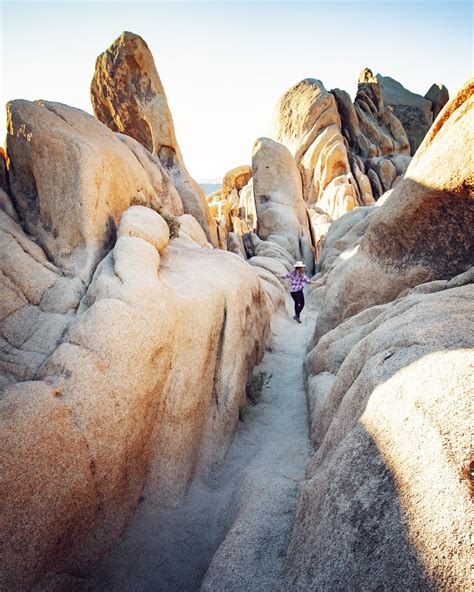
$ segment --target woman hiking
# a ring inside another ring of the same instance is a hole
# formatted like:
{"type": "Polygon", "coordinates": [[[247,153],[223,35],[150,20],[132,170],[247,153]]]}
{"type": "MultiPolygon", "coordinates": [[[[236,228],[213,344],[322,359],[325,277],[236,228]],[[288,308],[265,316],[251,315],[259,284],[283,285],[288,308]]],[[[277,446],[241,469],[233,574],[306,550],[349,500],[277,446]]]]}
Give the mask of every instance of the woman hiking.
{"type": "Polygon", "coordinates": [[[294,265],[295,270],[279,277],[283,279],[290,279],[291,285],[290,290],[290,294],[294,301],[295,314],[292,318],[301,324],[300,314],[305,304],[303,289],[305,283],[310,284],[315,284],[316,282],[309,279],[305,273],[305,264],[301,261],[297,261],[294,265]]]}

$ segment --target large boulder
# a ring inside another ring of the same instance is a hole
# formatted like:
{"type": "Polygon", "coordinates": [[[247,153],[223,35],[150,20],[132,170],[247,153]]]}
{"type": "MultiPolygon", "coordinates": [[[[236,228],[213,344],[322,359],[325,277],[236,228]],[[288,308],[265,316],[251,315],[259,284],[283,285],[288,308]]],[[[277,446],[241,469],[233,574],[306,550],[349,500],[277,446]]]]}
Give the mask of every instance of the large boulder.
{"type": "Polygon", "coordinates": [[[217,232],[215,223],[209,213],[203,190],[187,171],[176,137],[171,113],[167,101],[166,95],[149,48],[142,38],[130,32],[123,32],[106,51],[98,56],[91,85],[91,99],[96,117],[113,130],[130,136],[142,144],[150,152],[157,156],[169,174],[181,198],[185,212],[194,216],[200,223],[213,244],[217,247],[217,232]]]}
{"type": "Polygon", "coordinates": [[[286,561],[286,571],[281,590],[307,591],[326,590],[463,590],[469,578],[470,546],[468,525],[471,508],[469,483],[466,478],[471,452],[470,435],[465,423],[472,397],[474,329],[470,320],[474,290],[472,285],[458,287],[432,284],[442,291],[431,295],[428,283],[426,293],[413,293],[392,303],[370,308],[347,320],[325,335],[307,357],[305,362],[312,439],[317,450],[308,467],[306,482],[301,493],[286,561]]]}
{"type": "Polygon", "coordinates": [[[114,242],[119,219],[124,210],[134,202],[173,212],[181,210],[179,198],[169,191],[171,184],[165,171],[154,166],[155,178],[148,175],[152,165],[144,149],[139,161],[124,143],[104,125],[85,112],[62,104],[42,101],[33,102],[17,100],[7,104],[8,126],[6,144],[10,160],[9,183],[13,204],[27,231],[36,238],[53,263],[69,274],[75,275],[87,283],[99,261],[114,242]]]}
{"type": "Polygon", "coordinates": [[[322,82],[315,79],[304,79],[285,93],[279,100],[276,111],[276,138],[288,148],[295,159],[301,174],[303,185],[303,196],[309,207],[320,207],[333,217],[337,217],[361,203],[356,181],[352,178],[345,141],[341,133],[341,122],[334,96],[326,91],[322,82]],[[333,189],[337,184],[337,192],[333,189]]]}
{"type": "Polygon", "coordinates": [[[472,253],[474,218],[472,164],[470,154],[470,135],[473,123],[472,107],[474,83],[470,81],[444,108],[410,165],[403,180],[393,189],[389,197],[372,215],[365,235],[350,253],[341,254],[339,265],[335,266],[326,279],[327,303],[318,320],[316,336],[322,335],[347,317],[375,304],[380,304],[392,300],[405,289],[430,280],[447,279],[465,270],[472,262],[472,253]]]}
{"type": "Polygon", "coordinates": [[[252,156],[253,186],[257,216],[257,233],[260,238],[265,240],[274,235],[284,237],[289,242],[289,251],[294,258],[304,260],[310,273],[313,268],[312,238],[309,227],[307,210],[302,191],[301,178],[294,158],[286,147],[268,138],[260,138],[255,142],[252,156]]]}

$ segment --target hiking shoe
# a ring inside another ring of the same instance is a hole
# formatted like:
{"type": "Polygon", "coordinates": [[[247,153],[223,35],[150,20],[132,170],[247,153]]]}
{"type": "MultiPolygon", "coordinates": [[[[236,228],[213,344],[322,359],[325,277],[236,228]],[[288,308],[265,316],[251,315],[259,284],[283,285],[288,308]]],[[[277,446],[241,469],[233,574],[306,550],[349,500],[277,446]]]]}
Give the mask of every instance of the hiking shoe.
{"type": "Polygon", "coordinates": [[[293,318],[295,320],[299,323],[301,324],[301,321],[299,315],[294,315],[293,318]]]}

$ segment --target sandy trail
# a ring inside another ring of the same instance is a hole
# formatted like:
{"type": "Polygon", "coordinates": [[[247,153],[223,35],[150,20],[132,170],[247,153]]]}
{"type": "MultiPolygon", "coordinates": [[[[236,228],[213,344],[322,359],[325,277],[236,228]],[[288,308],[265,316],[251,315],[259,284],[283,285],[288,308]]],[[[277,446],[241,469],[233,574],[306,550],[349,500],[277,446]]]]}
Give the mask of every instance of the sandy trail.
{"type": "Polygon", "coordinates": [[[304,310],[301,326],[290,319],[275,317],[273,321],[274,334],[261,363],[254,372],[267,372],[272,378],[260,401],[240,423],[233,442],[224,461],[206,481],[195,479],[181,507],[169,509],[157,508],[149,497],[138,508],[119,546],[100,562],[87,578],[92,590],[104,592],[193,592],[201,589],[207,592],[247,592],[274,591],[278,585],[284,557],[289,540],[297,496],[311,452],[308,434],[307,412],[302,373],[302,366],[306,345],[314,327],[314,319],[304,310]]]}

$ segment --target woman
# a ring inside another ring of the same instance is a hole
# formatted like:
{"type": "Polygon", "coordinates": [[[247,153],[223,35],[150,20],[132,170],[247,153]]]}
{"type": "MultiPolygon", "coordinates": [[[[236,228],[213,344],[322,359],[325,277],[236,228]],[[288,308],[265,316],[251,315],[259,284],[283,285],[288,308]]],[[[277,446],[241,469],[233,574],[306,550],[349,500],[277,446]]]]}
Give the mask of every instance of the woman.
{"type": "Polygon", "coordinates": [[[301,323],[300,314],[305,304],[303,289],[305,283],[310,284],[315,284],[316,282],[309,279],[305,273],[305,264],[301,261],[297,261],[294,265],[295,270],[291,272],[279,277],[283,279],[290,279],[291,285],[290,290],[290,294],[294,301],[295,314],[293,318],[295,320],[299,323],[301,323]]]}

